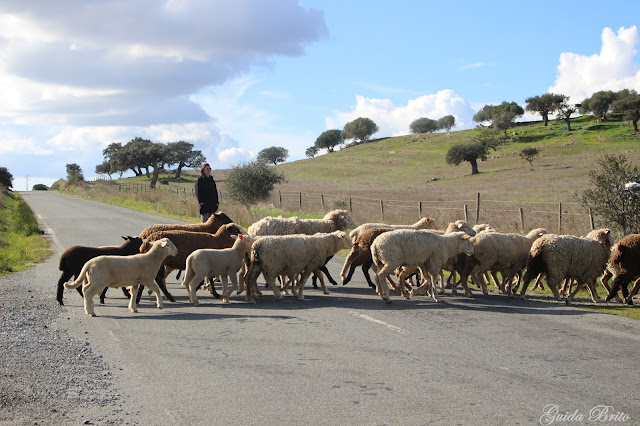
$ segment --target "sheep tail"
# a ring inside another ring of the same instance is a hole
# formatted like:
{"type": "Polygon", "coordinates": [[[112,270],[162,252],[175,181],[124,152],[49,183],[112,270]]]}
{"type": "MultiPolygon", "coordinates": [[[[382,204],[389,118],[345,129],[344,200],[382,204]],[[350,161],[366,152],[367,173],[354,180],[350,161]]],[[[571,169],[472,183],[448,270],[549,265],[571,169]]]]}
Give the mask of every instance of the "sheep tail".
{"type": "Polygon", "coordinates": [[[67,289],[74,289],[79,287],[83,285],[86,280],[87,272],[86,268],[84,266],[82,270],[76,280],[72,282],[68,282],[64,283],[64,287],[67,289]]]}

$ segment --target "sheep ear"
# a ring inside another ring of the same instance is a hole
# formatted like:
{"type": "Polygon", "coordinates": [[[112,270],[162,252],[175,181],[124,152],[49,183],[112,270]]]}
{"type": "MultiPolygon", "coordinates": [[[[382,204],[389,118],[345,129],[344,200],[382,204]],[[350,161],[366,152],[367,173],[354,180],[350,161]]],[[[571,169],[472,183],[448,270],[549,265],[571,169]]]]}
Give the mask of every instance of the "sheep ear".
{"type": "Polygon", "coordinates": [[[241,235],[230,235],[231,238],[235,240],[239,238],[241,239],[242,238],[241,235]]]}
{"type": "Polygon", "coordinates": [[[465,240],[469,240],[470,236],[465,234],[465,235],[462,236],[462,239],[465,240]]]}
{"type": "Polygon", "coordinates": [[[129,238],[127,237],[121,236],[122,239],[126,240],[129,238]]]}
{"type": "Polygon", "coordinates": [[[161,247],[165,247],[167,244],[167,240],[165,239],[164,238],[161,242],[161,247]]]}

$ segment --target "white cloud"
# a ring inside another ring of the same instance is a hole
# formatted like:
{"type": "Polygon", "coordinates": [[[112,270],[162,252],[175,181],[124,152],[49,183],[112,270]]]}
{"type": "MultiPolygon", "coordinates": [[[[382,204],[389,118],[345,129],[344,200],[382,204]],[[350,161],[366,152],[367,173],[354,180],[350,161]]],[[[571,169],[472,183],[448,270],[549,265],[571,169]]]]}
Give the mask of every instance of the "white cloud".
{"type": "Polygon", "coordinates": [[[597,91],[606,90],[618,91],[626,88],[640,91],[640,65],[633,60],[637,53],[636,46],[639,42],[637,27],[633,26],[627,29],[621,26],[616,35],[613,30],[607,27],[602,32],[602,44],[600,53],[589,56],[584,56],[573,53],[562,53],[559,60],[558,73],[555,83],[549,88],[548,92],[562,94],[570,97],[572,102],[580,102],[597,91]]]}
{"type": "Polygon", "coordinates": [[[360,117],[370,118],[379,126],[379,132],[373,137],[379,137],[405,135],[410,133],[409,127],[411,122],[418,118],[427,117],[435,120],[447,115],[454,115],[456,119],[456,130],[473,127],[472,118],[475,112],[466,101],[451,90],[445,89],[431,95],[425,95],[408,101],[406,105],[396,106],[388,99],[374,99],[356,96],[356,104],[352,111],[346,112],[337,111],[330,117],[325,118],[327,129],[342,129],[346,123],[360,117]]]}
{"type": "Polygon", "coordinates": [[[248,162],[254,159],[255,157],[252,153],[242,148],[235,147],[233,148],[226,149],[218,153],[217,160],[218,158],[218,164],[212,164],[212,167],[216,168],[227,169],[232,167],[230,166],[240,165],[248,162]]]}

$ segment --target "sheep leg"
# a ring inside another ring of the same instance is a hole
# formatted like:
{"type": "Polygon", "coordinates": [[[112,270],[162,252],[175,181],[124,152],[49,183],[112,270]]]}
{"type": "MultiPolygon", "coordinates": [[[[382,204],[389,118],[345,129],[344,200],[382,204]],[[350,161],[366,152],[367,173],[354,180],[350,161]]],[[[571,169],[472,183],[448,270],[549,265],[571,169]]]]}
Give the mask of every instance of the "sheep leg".
{"type": "Polygon", "coordinates": [[[226,275],[221,275],[223,293],[222,294],[222,299],[223,303],[229,303],[229,297],[230,295],[237,286],[237,278],[234,273],[233,275],[232,273],[232,284],[231,288],[228,289],[228,276],[226,275]]]}
{"type": "MultiPolygon", "coordinates": [[[[609,281],[613,276],[615,274],[608,269],[606,269],[602,277],[601,276],[601,281],[606,290],[608,294],[611,294],[611,288],[609,285],[609,281]]],[[[624,302],[622,298],[621,298],[619,294],[615,294],[615,298],[618,302],[622,303],[624,302]]]]}
{"type": "Polygon", "coordinates": [[[633,305],[633,303],[632,298],[637,294],[640,289],[640,278],[636,280],[632,289],[625,301],[628,305],[633,305]]]}
{"type": "MultiPolygon", "coordinates": [[[[138,312],[137,309],[137,301],[136,299],[132,297],[129,301],[129,309],[134,313],[138,312]]],[[[132,293],[130,294],[137,294],[140,289],[140,294],[142,291],[143,287],[138,284],[134,284],[134,285],[129,288],[131,288],[130,292],[132,293]]]]}
{"type": "Polygon", "coordinates": [[[393,272],[393,268],[390,268],[389,265],[385,265],[378,269],[378,273],[377,271],[376,276],[377,291],[378,293],[386,303],[391,303],[391,300],[389,296],[389,289],[386,283],[385,278],[389,276],[393,272]]]}
{"type": "Polygon", "coordinates": [[[368,284],[371,288],[375,289],[378,287],[377,286],[372,280],[369,273],[369,269],[371,269],[376,273],[377,273],[377,269],[374,264],[369,263],[371,264],[362,265],[362,271],[368,284]]]}
{"type": "MultiPolygon", "coordinates": [[[[197,288],[197,284],[204,278],[200,275],[194,273],[193,276],[186,284],[187,289],[189,297],[190,303],[195,306],[199,305],[199,300],[198,302],[196,294],[197,288]]],[[[213,284],[210,285],[213,286],[213,284]]],[[[187,278],[189,277],[184,277],[187,278]]]]}
{"type": "Polygon", "coordinates": [[[145,285],[149,290],[155,294],[156,298],[156,304],[158,309],[162,309],[163,307],[163,302],[160,289],[154,280],[149,280],[145,285]]]}
{"type": "Polygon", "coordinates": [[[86,314],[90,316],[95,317],[96,316],[95,311],[95,307],[93,299],[96,293],[100,291],[96,286],[92,286],[91,283],[86,283],[83,287],[84,299],[84,306],[86,314]]]}
{"type": "Polygon", "coordinates": [[[305,270],[299,279],[298,283],[295,286],[297,299],[301,301],[304,300],[303,289],[305,284],[307,280],[311,275],[311,271],[307,271],[305,270]]]}
{"type": "Polygon", "coordinates": [[[592,300],[595,303],[600,303],[601,301],[598,294],[595,286],[595,282],[589,281],[588,280],[587,284],[592,300]]]}
{"type": "MultiPolygon", "coordinates": [[[[64,287],[64,283],[66,283],[72,277],[78,278],[77,277],[77,275],[71,274],[69,274],[63,271],[63,272],[58,282],[57,293],[57,298],[56,296],[58,303],[62,306],[64,306],[63,299],[64,287]]],[[[83,293],[81,287],[77,287],[76,289],[79,293],[83,297],[83,293]]]]}
{"type": "MultiPolygon", "coordinates": [[[[172,302],[176,302],[173,296],[169,293],[166,287],[166,282],[165,280],[166,276],[165,271],[165,267],[161,266],[155,278],[155,282],[167,299],[172,302]]],[[[139,303],[140,294],[139,296],[138,294],[138,298],[137,302],[139,303]]]]}
{"type": "MultiPolygon", "coordinates": [[[[215,299],[220,299],[221,297],[217,291],[216,291],[214,283],[217,279],[219,277],[208,277],[209,281],[209,285],[208,289],[215,299]]],[[[204,279],[202,279],[196,288],[196,291],[202,287],[204,283],[204,279]]]]}
{"type": "Polygon", "coordinates": [[[624,298],[628,297],[627,296],[627,290],[626,288],[627,284],[623,275],[621,274],[614,277],[611,285],[611,289],[608,296],[604,299],[608,302],[616,296],[621,287],[622,289],[624,298]]]}
{"type": "Polygon", "coordinates": [[[441,271],[439,275],[440,281],[440,294],[443,295],[445,294],[445,286],[444,273],[441,271]]]}
{"type": "MultiPolygon", "coordinates": [[[[342,274],[343,279],[343,283],[342,281],[343,286],[347,284],[351,279],[356,268],[357,267],[353,265],[349,265],[349,270],[347,274],[346,273],[346,277],[343,275],[342,274]]],[[[364,266],[362,266],[363,270],[364,273],[364,266]]]]}
{"type": "Polygon", "coordinates": [[[559,283],[560,282],[553,282],[548,278],[547,284],[552,291],[554,295],[554,297],[559,301],[563,301],[558,289],[559,283]]]}
{"type": "Polygon", "coordinates": [[[275,277],[270,279],[267,279],[266,286],[271,289],[274,295],[277,300],[281,300],[283,297],[282,293],[280,291],[279,287],[275,285],[275,277]]]}
{"type": "Polygon", "coordinates": [[[322,290],[324,294],[330,294],[330,292],[327,288],[324,282],[324,280],[322,276],[322,274],[318,268],[315,272],[314,270],[314,274],[318,274],[317,275],[320,281],[321,287],[322,290]]]}

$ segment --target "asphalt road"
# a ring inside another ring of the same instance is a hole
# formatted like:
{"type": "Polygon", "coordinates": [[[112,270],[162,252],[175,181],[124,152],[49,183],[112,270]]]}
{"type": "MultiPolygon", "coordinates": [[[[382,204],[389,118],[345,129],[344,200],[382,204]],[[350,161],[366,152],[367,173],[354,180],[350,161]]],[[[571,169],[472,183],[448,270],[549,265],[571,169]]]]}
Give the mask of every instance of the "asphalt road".
{"type": "MultiPolygon", "coordinates": [[[[590,415],[601,415],[590,424],[640,424],[640,322],[535,299],[523,301],[492,293],[485,297],[474,290],[474,298],[445,296],[445,303],[437,304],[423,296],[403,301],[395,292],[389,305],[368,288],[359,270],[349,286],[330,286],[331,296],[308,287],[303,303],[289,296],[278,302],[267,289],[255,305],[246,303],[243,295],[233,295],[228,305],[200,292],[200,306],[190,306],[186,292],[172,273],[167,286],[178,302],[165,302],[163,310],[156,309],[153,296],[144,295],[137,314],[131,313],[120,290],[110,290],[105,305],[96,305],[97,318],[89,318],[83,311],[82,300],[75,291],[65,291],[65,306],[56,325],[75,337],[88,341],[91,348],[103,357],[130,407],[137,408],[130,420],[145,424],[387,424],[402,425],[435,424],[452,425],[567,424],[569,419],[554,415],[554,407],[588,424],[590,415]],[[602,421],[603,411],[622,419],[602,421]]],[[[55,248],[54,257],[70,245],[120,245],[120,235],[134,235],[150,224],[176,222],[165,218],[86,201],[53,192],[28,192],[21,194],[37,214],[55,248]]],[[[56,262],[51,262],[50,281],[38,285],[54,299],[58,274],[56,262]]],[[[335,257],[330,264],[330,272],[337,280],[343,259],[335,257]]]]}

